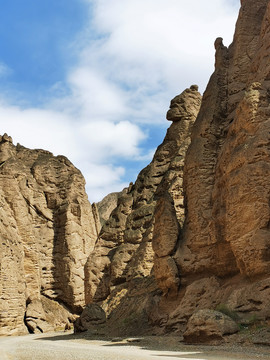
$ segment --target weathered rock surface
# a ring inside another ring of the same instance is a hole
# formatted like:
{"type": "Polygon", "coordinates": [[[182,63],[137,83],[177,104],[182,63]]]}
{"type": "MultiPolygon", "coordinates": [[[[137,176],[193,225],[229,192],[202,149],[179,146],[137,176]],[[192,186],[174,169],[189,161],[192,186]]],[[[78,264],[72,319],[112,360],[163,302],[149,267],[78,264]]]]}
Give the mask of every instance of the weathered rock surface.
{"type": "MultiPolygon", "coordinates": [[[[91,207],[84,189],[85,182],[80,172],[63,156],[54,157],[51,153],[41,150],[30,150],[18,145],[13,145],[11,137],[4,134],[0,139],[0,231],[1,235],[0,252],[0,313],[0,335],[25,332],[24,318],[26,313],[26,321],[28,328],[34,331],[39,327],[43,331],[54,326],[47,326],[43,298],[61,301],[72,311],[77,311],[85,305],[84,296],[84,265],[89,254],[93,248],[97,235],[91,207]]],[[[63,325],[69,320],[66,316],[63,325]]]]}
{"type": "MultiPolygon", "coordinates": [[[[178,251],[178,263],[182,270],[182,274],[206,273],[210,271],[218,276],[230,276],[239,272],[249,277],[269,273],[269,190],[268,174],[269,170],[269,120],[269,99],[267,94],[268,82],[254,67],[262,67],[258,55],[265,46],[266,27],[268,23],[269,1],[255,1],[246,0],[242,6],[236,28],[234,41],[228,50],[219,40],[216,44],[216,69],[209,83],[202,102],[202,107],[194,127],[191,145],[187,154],[185,170],[185,187],[187,206],[187,215],[185,229],[185,241],[178,251]],[[185,261],[182,260],[185,252],[185,261]]],[[[264,57],[270,57],[269,50],[265,50],[264,57]]]]}
{"type": "Polygon", "coordinates": [[[223,45],[222,37],[215,40],[215,70],[204,93],[202,105],[195,85],[172,100],[166,119],[173,121],[162,144],[158,149],[151,164],[140,173],[136,182],[118,202],[109,219],[102,229],[97,244],[86,265],[86,302],[103,301],[104,309],[112,293],[133,279],[153,276],[160,291],[154,289],[147,310],[147,315],[152,323],[165,331],[185,331],[188,319],[198,310],[213,309],[222,303],[236,313],[242,321],[254,314],[267,323],[269,316],[270,231],[269,226],[270,204],[269,200],[270,116],[270,46],[270,2],[266,0],[244,0],[241,6],[233,43],[229,48],[223,45]]]}
{"type": "MultiPolygon", "coordinates": [[[[213,286],[212,291],[221,302],[228,303],[242,316],[241,307],[249,313],[267,312],[268,305],[264,295],[259,302],[254,292],[251,296],[250,288],[257,287],[257,276],[265,283],[264,291],[268,292],[270,267],[269,220],[269,154],[269,93],[268,65],[265,60],[270,58],[269,48],[265,46],[268,42],[270,7],[269,1],[255,1],[247,0],[242,4],[233,43],[227,50],[219,37],[216,42],[216,68],[203,97],[201,109],[193,128],[191,144],[187,153],[184,171],[184,191],[186,195],[186,216],[182,241],[176,252],[175,261],[181,273],[182,284],[188,285],[195,279],[207,282],[211,274],[219,278],[220,290],[213,286]],[[233,306],[232,297],[239,303],[233,306]],[[236,290],[236,278],[239,290],[236,290]]],[[[180,320],[185,314],[180,310],[180,320]]],[[[265,319],[270,318],[265,313],[265,319]]]]}
{"type": "Polygon", "coordinates": [[[212,310],[206,309],[204,310],[200,310],[194,313],[188,321],[187,328],[184,334],[184,338],[185,342],[190,343],[209,343],[215,341],[219,341],[224,340],[224,335],[230,335],[235,333],[239,331],[238,325],[228,316],[220,312],[212,310]]]}
{"type": "Polygon", "coordinates": [[[86,331],[92,328],[94,330],[97,325],[104,324],[106,321],[106,314],[105,312],[99,305],[95,304],[87,304],[85,308],[83,310],[79,318],[75,320],[74,327],[74,332],[76,333],[86,331]]]}
{"type": "Polygon", "coordinates": [[[192,131],[191,144],[186,155],[184,171],[184,187],[186,210],[186,215],[181,238],[174,257],[179,273],[181,284],[174,310],[170,312],[166,307],[166,301],[162,298],[158,307],[168,312],[167,329],[184,331],[187,319],[198,309],[210,308],[214,309],[218,304],[225,304],[244,321],[253,316],[264,320],[266,324],[269,319],[269,303],[267,299],[269,288],[270,255],[269,250],[269,162],[269,89],[268,64],[266,59],[270,59],[268,44],[270,5],[269,1],[254,1],[247,0],[242,4],[233,43],[228,49],[223,45],[221,37],[216,40],[216,69],[203,96],[202,105],[192,131]]]}
{"type": "MultiPolygon", "coordinates": [[[[196,86],[192,86],[172,101],[168,117],[174,121],[168,130],[164,141],[158,148],[151,163],[140,173],[135,184],[130,186],[118,199],[118,205],[112,212],[108,220],[103,226],[94,249],[87,261],[85,269],[86,303],[105,301],[103,306],[112,311],[105,303],[110,299],[115,287],[123,286],[128,288],[133,279],[141,279],[143,284],[145,278],[155,276],[156,280],[165,293],[176,294],[180,283],[178,270],[173,258],[179,239],[180,229],[183,224],[184,204],[184,197],[182,187],[182,179],[185,153],[190,143],[190,133],[201,103],[201,97],[196,86]],[[156,229],[154,232],[154,221],[156,229]]],[[[135,297],[127,295],[125,296],[134,301],[135,297]]],[[[152,289],[157,290],[156,284],[152,289]]],[[[127,303],[123,299],[122,303],[127,303]]]]}
{"type": "Polygon", "coordinates": [[[117,192],[111,193],[106,196],[100,201],[97,203],[93,203],[92,206],[96,206],[97,208],[98,213],[99,217],[99,220],[101,227],[108,221],[111,214],[113,210],[117,207],[118,199],[125,194],[126,194],[127,190],[126,188],[120,192],[117,192]]]}
{"type": "Polygon", "coordinates": [[[86,264],[86,302],[105,300],[109,294],[111,287],[127,281],[132,278],[149,276],[152,270],[154,253],[152,247],[154,212],[157,204],[156,216],[160,216],[166,207],[166,217],[163,221],[169,221],[174,227],[171,232],[175,234],[171,239],[170,251],[165,250],[167,241],[171,234],[154,232],[154,244],[156,244],[156,262],[165,257],[173,254],[177,243],[179,226],[177,218],[181,219],[184,209],[181,187],[182,182],[181,173],[184,162],[185,152],[190,142],[190,131],[200,107],[201,97],[195,85],[190,88],[186,90],[178,98],[178,102],[188,108],[192,105],[192,111],[183,113],[181,121],[175,121],[168,131],[163,143],[158,148],[152,162],[140,173],[136,182],[119,198],[117,207],[113,210],[109,219],[102,228],[96,245],[86,264]],[[177,196],[174,202],[171,195],[177,191],[177,196]],[[166,237],[159,242],[158,236],[166,237]],[[166,200],[160,198],[166,195],[166,200]]]}

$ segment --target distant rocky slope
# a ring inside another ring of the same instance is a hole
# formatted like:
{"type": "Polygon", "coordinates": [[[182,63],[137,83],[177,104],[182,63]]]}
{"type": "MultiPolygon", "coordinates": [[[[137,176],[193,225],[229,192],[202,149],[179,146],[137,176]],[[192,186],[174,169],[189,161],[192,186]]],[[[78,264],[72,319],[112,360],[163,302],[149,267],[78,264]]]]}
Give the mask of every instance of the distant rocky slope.
{"type": "Polygon", "coordinates": [[[80,172],[63,156],[54,157],[51,153],[41,150],[30,150],[18,145],[14,147],[11,137],[5,134],[0,139],[0,232],[1,236],[0,251],[0,334],[25,333],[27,325],[29,331],[44,331],[62,327],[72,319],[71,313],[79,311],[85,305],[84,296],[84,267],[87,257],[93,248],[97,236],[96,227],[91,207],[84,189],[85,182],[80,172]],[[60,307],[59,302],[64,305],[60,307]]]}
{"type": "Polygon", "coordinates": [[[97,203],[93,203],[92,207],[96,209],[98,213],[98,217],[100,222],[100,224],[102,227],[109,218],[112,212],[116,207],[118,202],[118,199],[127,192],[127,187],[120,192],[117,192],[111,193],[106,196],[100,201],[97,203]]]}

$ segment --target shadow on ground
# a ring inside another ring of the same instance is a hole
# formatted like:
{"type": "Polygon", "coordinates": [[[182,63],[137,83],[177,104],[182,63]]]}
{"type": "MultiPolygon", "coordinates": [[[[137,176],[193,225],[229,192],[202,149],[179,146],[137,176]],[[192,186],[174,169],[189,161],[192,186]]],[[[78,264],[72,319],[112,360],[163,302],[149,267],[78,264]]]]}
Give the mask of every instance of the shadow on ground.
{"type": "Polygon", "coordinates": [[[105,347],[115,347],[136,346],[146,350],[157,351],[165,351],[169,353],[165,355],[157,354],[152,354],[158,357],[169,357],[183,359],[190,359],[203,360],[207,359],[220,360],[230,360],[245,359],[250,360],[258,357],[262,357],[270,358],[270,348],[262,346],[260,347],[248,346],[247,344],[239,345],[226,344],[216,345],[187,345],[182,342],[179,336],[159,336],[129,337],[114,338],[112,337],[90,334],[86,332],[78,334],[64,332],[37,337],[36,340],[53,341],[64,341],[69,340],[78,342],[84,344],[89,343],[98,344],[105,347]],[[170,352],[178,352],[178,354],[170,354],[170,352]]]}

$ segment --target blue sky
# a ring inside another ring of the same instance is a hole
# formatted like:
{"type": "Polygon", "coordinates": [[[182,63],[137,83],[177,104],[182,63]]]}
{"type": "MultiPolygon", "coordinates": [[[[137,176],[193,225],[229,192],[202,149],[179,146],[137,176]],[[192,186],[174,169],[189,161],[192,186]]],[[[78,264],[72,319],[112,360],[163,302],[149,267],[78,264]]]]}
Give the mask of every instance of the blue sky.
{"type": "Polygon", "coordinates": [[[192,84],[198,84],[202,92],[213,70],[214,56],[213,44],[216,37],[222,36],[226,45],[231,42],[240,1],[236,0],[209,0],[205,2],[197,0],[1,0],[0,20],[0,133],[6,132],[13,137],[14,142],[32,148],[42,148],[52,151],[55,155],[64,154],[83,172],[90,201],[97,201],[110,192],[119,191],[131,181],[135,181],[138,172],[151,161],[154,150],[161,142],[169,124],[165,117],[171,99],[192,84]]]}

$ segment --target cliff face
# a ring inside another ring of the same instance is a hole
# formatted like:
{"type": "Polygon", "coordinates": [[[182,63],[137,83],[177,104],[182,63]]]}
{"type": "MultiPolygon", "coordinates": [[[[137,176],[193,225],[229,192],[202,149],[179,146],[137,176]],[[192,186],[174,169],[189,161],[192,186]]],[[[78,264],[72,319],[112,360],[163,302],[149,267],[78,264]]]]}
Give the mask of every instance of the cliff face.
{"type": "Polygon", "coordinates": [[[270,80],[270,3],[266,0],[244,0],[242,4],[237,23],[233,44],[228,48],[224,46],[221,37],[216,40],[215,70],[204,93],[199,114],[200,98],[194,86],[173,100],[167,118],[173,122],[162,145],[158,149],[151,164],[140,173],[136,182],[124,197],[120,198],[117,207],[102,229],[96,247],[86,263],[86,302],[101,301],[112,318],[117,309],[132,303],[129,291],[133,280],[152,279],[152,286],[148,292],[142,282],[136,294],[147,293],[147,302],[144,306],[149,321],[165,331],[184,331],[191,315],[199,309],[214,309],[222,304],[236,313],[244,322],[251,314],[260,319],[269,320],[270,271],[269,196],[270,192],[269,173],[270,144],[269,133],[270,98],[269,94],[270,80]],[[121,298],[113,308],[109,306],[119,293],[121,288],[121,298]]]}
{"type": "MultiPolygon", "coordinates": [[[[184,203],[182,185],[182,178],[185,154],[190,142],[191,129],[198,113],[201,102],[201,97],[196,86],[192,86],[172,100],[171,108],[168,112],[168,118],[174,122],[169,129],[163,142],[158,148],[151,163],[141,171],[135,184],[131,184],[128,190],[118,200],[118,205],[113,211],[109,219],[102,228],[94,250],[88,258],[85,269],[85,285],[86,303],[104,301],[109,315],[118,308],[125,307],[128,312],[132,306],[138,311],[138,300],[136,296],[141,296],[141,304],[146,304],[151,291],[158,290],[152,273],[154,265],[157,282],[161,288],[167,288],[169,283],[172,292],[177,292],[179,284],[179,277],[177,268],[172,256],[175,251],[179,239],[178,234],[183,223],[184,203]],[[155,218],[160,218],[160,224],[154,232],[155,218]],[[170,229],[163,232],[164,224],[171,225],[170,229]]],[[[120,312],[119,318],[126,316],[120,312]]]]}
{"type": "Polygon", "coordinates": [[[216,43],[216,69],[205,92],[201,110],[192,134],[192,143],[187,155],[185,171],[185,187],[187,203],[187,216],[185,230],[185,245],[179,250],[179,254],[189,247],[191,254],[185,264],[180,261],[183,274],[206,272],[210,270],[217,275],[228,275],[238,273],[250,276],[264,274],[269,271],[269,184],[268,180],[269,164],[269,126],[268,121],[269,115],[268,78],[269,66],[266,61],[270,54],[266,46],[269,42],[267,35],[269,31],[269,10],[268,1],[251,1],[247,0],[243,2],[238,20],[233,45],[226,49],[219,38],[216,43]],[[201,247],[207,252],[207,260],[198,254],[201,247]]]}
{"type": "Polygon", "coordinates": [[[184,171],[184,189],[186,205],[186,215],[182,238],[175,255],[175,261],[179,270],[182,285],[178,297],[178,304],[174,312],[169,315],[168,325],[184,328],[185,320],[196,310],[202,308],[213,308],[223,303],[241,318],[246,319],[252,315],[260,319],[270,319],[269,306],[270,273],[269,200],[270,187],[269,178],[269,116],[270,112],[269,99],[269,33],[270,1],[260,1],[244,0],[242,5],[237,23],[233,44],[227,49],[220,38],[215,41],[216,53],[215,71],[204,94],[200,111],[192,131],[191,144],[187,152],[184,171]]]}
{"type": "Polygon", "coordinates": [[[14,147],[11,137],[6,135],[0,136],[0,227],[1,238],[0,261],[1,266],[0,279],[0,294],[0,334],[22,333],[26,330],[25,323],[30,331],[45,331],[56,326],[63,326],[70,316],[69,312],[58,304],[55,300],[66,305],[71,312],[77,311],[85,305],[84,298],[84,265],[89,254],[93,248],[97,235],[91,207],[84,190],[84,180],[80,172],[63,156],[54,157],[51,153],[41,150],[30,150],[18,145],[14,147]]]}

